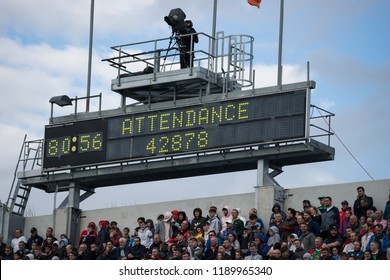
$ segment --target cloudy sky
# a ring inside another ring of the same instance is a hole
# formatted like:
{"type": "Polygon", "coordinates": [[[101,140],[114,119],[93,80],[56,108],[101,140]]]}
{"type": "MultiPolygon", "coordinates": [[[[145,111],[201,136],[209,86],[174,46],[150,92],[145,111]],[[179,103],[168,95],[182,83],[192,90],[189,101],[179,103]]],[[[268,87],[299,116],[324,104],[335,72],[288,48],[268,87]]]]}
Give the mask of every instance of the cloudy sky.
{"type": "MultiPolygon", "coordinates": [[[[306,77],[306,62],[310,60],[311,78],[317,82],[317,87],[312,96],[312,103],[336,114],[332,128],[369,174],[361,168],[337,139],[333,137],[331,144],[337,149],[335,161],[314,164],[286,167],[283,173],[276,178],[283,187],[288,188],[370,180],[389,178],[390,102],[390,16],[390,1],[386,0],[329,0],[325,1],[309,0],[286,0],[285,5],[284,48],[283,53],[284,83],[305,81],[306,77]]],[[[10,1],[0,0],[0,149],[1,153],[0,170],[0,198],[3,203],[7,199],[24,135],[28,134],[28,140],[41,139],[50,115],[49,99],[54,95],[86,96],[90,0],[40,0],[30,1],[16,0],[10,1]]],[[[103,109],[117,108],[120,103],[119,95],[110,91],[110,82],[116,73],[102,59],[111,56],[110,46],[171,36],[170,30],[163,18],[173,8],[181,7],[192,21],[197,32],[211,33],[213,0],[184,1],[180,0],[96,0],[91,94],[103,93],[103,109]]],[[[234,193],[251,192],[256,184],[256,171],[245,172],[123,186],[97,190],[96,194],[81,204],[81,209],[91,209],[234,193]]],[[[226,34],[249,34],[255,37],[254,49],[256,76],[256,87],[276,85],[279,21],[279,0],[264,0],[260,9],[248,5],[245,0],[219,0],[217,30],[224,30],[226,34]]],[[[28,207],[28,215],[49,214],[53,209],[53,196],[34,189],[28,207]]],[[[60,195],[58,204],[64,196],[60,195]]],[[[92,104],[92,111],[97,105],[92,104]]]]}

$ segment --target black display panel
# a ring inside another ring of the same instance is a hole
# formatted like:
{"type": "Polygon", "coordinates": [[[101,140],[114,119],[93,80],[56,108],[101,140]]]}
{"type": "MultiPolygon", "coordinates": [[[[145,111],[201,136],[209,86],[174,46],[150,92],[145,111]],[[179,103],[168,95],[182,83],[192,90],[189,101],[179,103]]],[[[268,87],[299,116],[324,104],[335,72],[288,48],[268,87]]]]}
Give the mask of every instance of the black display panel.
{"type": "Polygon", "coordinates": [[[307,98],[306,90],[295,91],[254,97],[248,97],[176,108],[83,121],[75,122],[54,126],[46,126],[43,169],[99,164],[106,162],[188,153],[258,144],[293,140],[306,138],[307,98]]]}

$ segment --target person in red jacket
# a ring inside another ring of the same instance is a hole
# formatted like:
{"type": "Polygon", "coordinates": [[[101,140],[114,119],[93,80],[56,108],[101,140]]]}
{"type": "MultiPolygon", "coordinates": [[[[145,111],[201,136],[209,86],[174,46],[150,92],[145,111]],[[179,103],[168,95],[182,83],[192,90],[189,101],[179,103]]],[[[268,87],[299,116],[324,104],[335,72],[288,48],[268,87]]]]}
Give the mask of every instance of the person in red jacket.
{"type": "Polygon", "coordinates": [[[89,253],[91,243],[92,244],[97,244],[98,239],[96,231],[96,225],[94,222],[90,222],[88,225],[87,230],[83,230],[80,235],[79,241],[78,245],[85,244],[87,245],[87,249],[89,253]]]}

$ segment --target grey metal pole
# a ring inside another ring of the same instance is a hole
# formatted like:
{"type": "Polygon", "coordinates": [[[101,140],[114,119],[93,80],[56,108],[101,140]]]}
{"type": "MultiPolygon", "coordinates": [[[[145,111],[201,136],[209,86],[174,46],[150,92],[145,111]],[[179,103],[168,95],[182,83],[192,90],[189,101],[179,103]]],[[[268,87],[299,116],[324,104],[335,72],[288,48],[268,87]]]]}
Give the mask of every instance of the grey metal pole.
{"type": "Polygon", "coordinates": [[[215,45],[216,31],[217,13],[217,0],[214,0],[213,15],[212,35],[212,54],[214,58],[215,52],[215,45]]]}
{"type": "Polygon", "coordinates": [[[89,48],[88,67],[87,88],[86,110],[86,112],[89,112],[90,102],[90,97],[91,77],[91,73],[92,59],[92,55],[93,35],[93,31],[94,11],[94,0],[91,0],[90,22],[89,44],[89,48]]]}
{"type": "Polygon", "coordinates": [[[283,29],[284,11],[284,0],[281,0],[280,5],[280,15],[279,42],[278,62],[278,70],[277,85],[280,87],[282,84],[282,54],[283,36],[283,29]]]}

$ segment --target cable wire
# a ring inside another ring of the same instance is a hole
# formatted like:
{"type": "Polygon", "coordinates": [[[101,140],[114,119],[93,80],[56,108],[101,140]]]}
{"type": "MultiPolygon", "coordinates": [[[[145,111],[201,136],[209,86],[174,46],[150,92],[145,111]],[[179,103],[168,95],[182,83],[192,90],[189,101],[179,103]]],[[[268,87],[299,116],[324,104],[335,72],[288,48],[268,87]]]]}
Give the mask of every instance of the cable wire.
{"type": "Polygon", "coordinates": [[[335,129],[331,128],[328,122],[325,118],[321,113],[319,109],[316,107],[318,112],[321,116],[322,118],[328,126],[330,130],[336,137],[342,145],[350,155],[355,161],[363,170],[373,181],[375,180],[371,175],[363,166],[359,161],[352,153],[349,149],[344,143],[338,135],[334,130],[335,129]]]}

